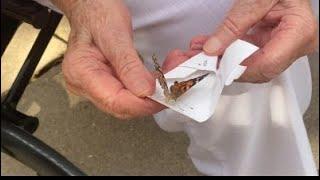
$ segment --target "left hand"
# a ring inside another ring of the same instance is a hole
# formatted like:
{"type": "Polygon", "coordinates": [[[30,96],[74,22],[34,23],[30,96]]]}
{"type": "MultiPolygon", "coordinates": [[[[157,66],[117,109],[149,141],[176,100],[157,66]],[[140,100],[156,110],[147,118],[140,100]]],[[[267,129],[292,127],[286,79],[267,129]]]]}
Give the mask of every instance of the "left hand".
{"type": "Polygon", "coordinates": [[[164,107],[146,97],[154,93],[155,84],[155,80],[151,73],[146,69],[139,57],[134,47],[132,25],[130,12],[123,1],[119,0],[97,0],[93,1],[75,0],[53,0],[51,1],[64,12],[70,23],[71,30],[67,52],[63,61],[62,68],[67,87],[72,92],[77,95],[82,96],[88,99],[97,107],[103,111],[120,119],[130,119],[153,114],[158,112],[164,107]]]}

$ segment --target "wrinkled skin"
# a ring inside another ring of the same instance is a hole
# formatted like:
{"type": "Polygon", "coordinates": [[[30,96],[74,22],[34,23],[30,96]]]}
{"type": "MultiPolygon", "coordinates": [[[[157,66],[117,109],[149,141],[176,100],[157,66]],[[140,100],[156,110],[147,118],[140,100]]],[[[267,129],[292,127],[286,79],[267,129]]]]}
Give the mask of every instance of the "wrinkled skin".
{"type": "MultiPolygon", "coordinates": [[[[130,13],[124,3],[120,0],[52,0],[65,14],[70,22],[71,30],[67,52],[63,61],[63,72],[68,89],[77,95],[86,97],[101,110],[121,119],[126,119],[153,114],[162,110],[165,107],[145,97],[153,94],[155,86],[155,79],[151,73],[146,70],[133,45],[133,36],[130,13]]],[[[242,0],[236,2],[227,19],[216,32],[209,36],[197,36],[190,42],[190,49],[186,52],[175,50],[169,53],[163,66],[163,71],[168,71],[203,50],[210,55],[221,55],[225,48],[236,39],[241,37],[258,45],[263,48],[244,63],[250,67],[241,80],[245,82],[267,82],[286,69],[296,58],[304,55],[314,50],[316,35],[316,24],[307,0],[262,1],[254,0],[242,0]],[[253,34],[249,36],[244,35],[251,26],[256,26],[253,34]]]]}
{"type": "Polygon", "coordinates": [[[54,2],[65,14],[70,22],[71,30],[68,47],[62,67],[66,83],[69,90],[77,95],[86,97],[101,110],[121,119],[127,119],[140,116],[149,115],[160,111],[164,107],[145,97],[154,93],[155,84],[155,80],[150,72],[145,68],[133,46],[131,21],[131,17],[129,11],[121,0],[92,0],[88,1],[84,0],[55,0],[54,2]]]}
{"type": "Polygon", "coordinates": [[[192,42],[193,49],[203,49],[208,55],[221,55],[225,49],[236,39],[241,38],[261,47],[259,51],[245,61],[243,65],[248,66],[246,73],[238,80],[242,82],[259,83],[268,82],[276,77],[284,71],[297,59],[314,51],[317,46],[317,23],[311,8],[310,1],[306,0],[237,0],[231,10],[218,30],[211,35],[207,36],[198,36],[192,42]],[[246,33],[253,28],[249,35],[246,33]]]}

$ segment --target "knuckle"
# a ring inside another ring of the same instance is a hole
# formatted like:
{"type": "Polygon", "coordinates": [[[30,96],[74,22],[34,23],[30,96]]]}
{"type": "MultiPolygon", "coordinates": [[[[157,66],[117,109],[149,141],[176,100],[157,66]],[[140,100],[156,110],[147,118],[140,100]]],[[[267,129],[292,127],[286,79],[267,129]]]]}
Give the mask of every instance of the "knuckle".
{"type": "Polygon", "coordinates": [[[232,17],[228,16],[223,23],[223,25],[224,29],[230,32],[233,36],[240,37],[242,33],[242,31],[238,24],[236,22],[232,17]]]}
{"type": "Polygon", "coordinates": [[[141,62],[136,58],[136,56],[129,54],[125,54],[121,60],[120,59],[119,70],[118,72],[120,77],[124,77],[129,75],[133,72],[139,67],[141,66],[141,62]]]}
{"type": "Polygon", "coordinates": [[[103,108],[106,112],[111,114],[115,114],[115,113],[117,109],[117,107],[113,98],[109,97],[104,97],[106,98],[102,98],[100,103],[101,103],[103,108]]]}
{"type": "Polygon", "coordinates": [[[116,118],[120,120],[128,120],[133,118],[133,117],[129,111],[129,110],[124,109],[115,99],[116,98],[108,97],[110,98],[105,98],[103,102],[103,107],[107,113],[108,113],[116,118]]]}
{"type": "Polygon", "coordinates": [[[205,35],[198,35],[200,36],[196,36],[192,38],[190,42],[189,47],[192,48],[192,46],[197,45],[201,45],[205,44],[205,43],[209,38],[209,36],[205,35]]]}
{"type": "Polygon", "coordinates": [[[261,65],[258,72],[259,73],[260,81],[263,82],[261,83],[268,82],[278,76],[283,70],[279,64],[276,60],[270,60],[267,64],[261,65]]]}
{"type": "Polygon", "coordinates": [[[200,36],[196,36],[191,39],[191,42],[192,44],[203,43],[203,41],[205,41],[208,37],[204,35],[198,35],[200,36]]]}

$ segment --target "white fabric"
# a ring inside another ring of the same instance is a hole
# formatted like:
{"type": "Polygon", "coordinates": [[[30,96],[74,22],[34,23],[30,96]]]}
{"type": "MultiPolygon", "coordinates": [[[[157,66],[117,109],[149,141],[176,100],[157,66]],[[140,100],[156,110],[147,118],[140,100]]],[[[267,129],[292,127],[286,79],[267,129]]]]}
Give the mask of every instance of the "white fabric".
{"type": "MultiPolygon", "coordinates": [[[[165,110],[154,116],[160,127],[169,132],[183,131],[187,133],[190,139],[190,144],[188,152],[193,162],[199,171],[207,175],[316,175],[316,170],[310,146],[303,122],[302,115],[306,110],[310,102],[311,96],[311,79],[308,61],[306,57],[299,60],[288,70],[279,77],[270,83],[261,85],[244,84],[236,83],[224,90],[213,118],[202,124],[191,121],[186,117],[170,110],[165,110]]],[[[189,42],[193,36],[201,34],[209,34],[217,27],[232,4],[232,0],[217,0],[213,1],[207,0],[163,0],[159,1],[141,0],[126,0],[133,16],[133,23],[135,31],[135,40],[137,48],[144,58],[149,60],[146,64],[152,69],[151,54],[156,53],[163,60],[169,51],[176,48],[187,49],[189,42]]]]}
{"type": "MultiPolygon", "coordinates": [[[[171,110],[166,110],[155,115],[156,122],[165,130],[170,132],[183,131],[187,133],[190,139],[190,144],[188,152],[193,162],[199,171],[207,175],[317,175],[308,139],[303,122],[302,115],[309,105],[311,97],[311,81],[309,65],[307,58],[303,57],[295,63],[281,76],[269,83],[260,85],[234,83],[224,91],[214,115],[210,120],[204,123],[193,122],[171,110]]],[[[232,4],[232,0],[152,0],[125,0],[132,13],[136,47],[145,59],[148,67],[152,68],[151,54],[155,53],[163,60],[170,50],[177,48],[187,49],[189,42],[193,36],[201,34],[209,34],[217,27],[232,4]]],[[[318,4],[317,0],[313,0],[314,4],[318,4]]]]}

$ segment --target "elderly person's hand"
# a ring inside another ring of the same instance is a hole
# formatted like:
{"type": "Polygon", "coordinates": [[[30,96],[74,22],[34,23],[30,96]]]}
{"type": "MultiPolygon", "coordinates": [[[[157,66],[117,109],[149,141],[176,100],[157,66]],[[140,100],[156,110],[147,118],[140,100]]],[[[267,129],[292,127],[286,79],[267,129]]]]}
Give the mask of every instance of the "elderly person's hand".
{"type": "Polygon", "coordinates": [[[315,50],[317,41],[317,24],[311,8],[309,0],[237,0],[231,10],[222,24],[215,33],[209,36],[198,36],[193,39],[190,45],[192,49],[197,50],[203,49],[209,55],[221,55],[228,46],[234,41],[239,38],[246,40],[262,48],[246,60],[243,65],[249,66],[246,73],[238,80],[242,82],[261,83],[270,81],[284,71],[297,59],[315,50]]]}
{"type": "Polygon", "coordinates": [[[80,0],[52,0],[65,14],[70,22],[71,32],[69,39],[68,49],[63,62],[63,73],[69,90],[74,93],[85,97],[92,101],[98,108],[121,119],[126,119],[153,114],[161,110],[163,106],[145,97],[153,94],[155,86],[155,80],[151,73],[147,71],[133,46],[132,33],[131,17],[127,8],[121,0],[92,0],[88,1],[80,0]]]}

